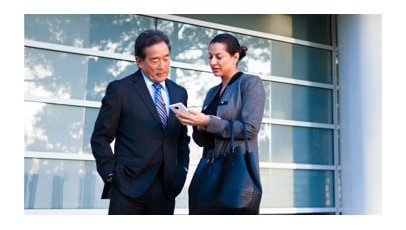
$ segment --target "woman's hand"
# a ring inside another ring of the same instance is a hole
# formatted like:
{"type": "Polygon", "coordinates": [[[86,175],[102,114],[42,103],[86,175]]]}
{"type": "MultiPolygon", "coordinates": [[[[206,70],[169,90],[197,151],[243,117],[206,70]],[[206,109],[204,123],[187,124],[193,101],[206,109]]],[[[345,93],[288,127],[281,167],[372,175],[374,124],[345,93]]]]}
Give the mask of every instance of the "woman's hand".
{"type": "Polygon", "coordinates": [[[210,116],[206,115],[202,113],[191,110],[188,110],[190,114],[187,114],[182,112],[178,112],[177,111],[176,116],[183,125],[186,125],[197,126],[198,130],[200,131],[204,130],[207,126],[210,120],[210,116]]]}

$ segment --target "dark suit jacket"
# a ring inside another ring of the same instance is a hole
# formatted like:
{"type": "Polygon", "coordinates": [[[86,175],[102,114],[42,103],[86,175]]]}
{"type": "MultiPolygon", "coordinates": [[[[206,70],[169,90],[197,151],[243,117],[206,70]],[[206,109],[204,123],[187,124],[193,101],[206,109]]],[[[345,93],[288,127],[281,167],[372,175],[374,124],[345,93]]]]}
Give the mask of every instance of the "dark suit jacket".
{"type": "MultiPolygon", "coordinates": [[[[112,81],[107,87],[105,96],[102,100],[102,105],[97,118],[91,140],[92,151],[96,160],[97,170],[105,183],[105,190],[109,188],[108,175],[114,173],[112,183],[116,188],[129,197],[135,198],[141,196],[147,189],[157,174],[163,163],[164,185],[168,198],[174,198],[179,194],[185,182],[189,160],[189,146],[190,138],[187,134],[187,128],[180,123],[171,110],[165,132],[162,127],[161,122],[152,98],[148,90],[140,69],[137,72],[120,80],[112,81]],[[114,155],[109,145],[115,138],[114,155]]],[[[187,105],[187,93],[185,89],[167,78],[165,82],[168,89],[171,104],[179,102],[187,105]]],[[[108,198],[104,192],[102,198],[108,198]]]]}

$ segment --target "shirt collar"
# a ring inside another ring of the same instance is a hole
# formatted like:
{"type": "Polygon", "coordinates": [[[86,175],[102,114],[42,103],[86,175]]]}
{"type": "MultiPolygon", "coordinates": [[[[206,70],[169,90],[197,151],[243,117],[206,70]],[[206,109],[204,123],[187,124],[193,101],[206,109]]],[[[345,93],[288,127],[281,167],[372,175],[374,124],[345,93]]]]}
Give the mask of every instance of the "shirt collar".
{"type": "MultiPolygon", "coordinates": [[[[152,81],[151,80],[151,79],[144,74],[142,70],[141,71],[141,72],[146,84],[147,84],[148,87],[153,87],[151,86],[155,83],[152,81]]],[[[165,81],[163,81],[160,83],[163,89],[166,90],[166,86],[165,81]]]]}

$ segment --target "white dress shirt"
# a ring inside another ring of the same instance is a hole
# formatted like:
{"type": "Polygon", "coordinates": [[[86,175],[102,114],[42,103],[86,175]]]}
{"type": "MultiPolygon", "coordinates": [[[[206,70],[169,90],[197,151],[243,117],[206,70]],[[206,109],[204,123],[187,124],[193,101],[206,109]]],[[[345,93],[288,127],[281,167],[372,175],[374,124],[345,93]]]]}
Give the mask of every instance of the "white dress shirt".
{"type": "MultiPolygon", "coordinates": [[[[170,100],[168,90],[166,86],[165,81],[164,81],[160,83],[162,87],[161,92],[162,97],[165,103],[166,110],[168,118],[169,118],[169,106],[170,100]]],[[[153,82],[141,71],[142,74],[148,89],[152,98],[155,104],[155,97],[154,99],[155,90],[156,90],[154,86],[153,87],[154,82],[153,82]]]]}

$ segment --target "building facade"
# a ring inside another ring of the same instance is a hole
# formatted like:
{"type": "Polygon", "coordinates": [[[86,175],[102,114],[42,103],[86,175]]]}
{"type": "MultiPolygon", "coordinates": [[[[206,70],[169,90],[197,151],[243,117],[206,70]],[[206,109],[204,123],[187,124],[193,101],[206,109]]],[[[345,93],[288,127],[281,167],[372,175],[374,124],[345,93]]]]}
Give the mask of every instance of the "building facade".
{"type": "MultiPolygon", "coordinates": [[[[207,48],[210,41],[217,33],[229,32],[236,36],[241,44],[248,48],[247,56],[239,64],[240,70],[260,76],[264,83],[266,94],[265,112],[259,136],[260,164],[263,195],[260,214],[346,214],[345,208],[354,204],[349,197],[366,192],[355,185],[342,189],[343,182],[352,180],[355,167],[361,159],[348,158],[356,149],[346,148],[344,154],[347,165],[354,165],[353,170],[343,172],[340,152],[344,151],[340,142],[342,133],[348,130],[340,125],[340,108],[339,61],[338,32],[347,30],[351,20],[363,21],[357,18],[332,15],[25,15],[24,65],[25,69],[24,84],[25,121],[24,136],[24,206],[26,214],[73,213],[107,213],[108,200],[100,200],[103,184],[96,171],[96,167],[90,146],[90,137],[107,84],[111,81],[125,77],[137,70],[133,49],[135,38],[145,29],[159,29],[168,35],[172,45],[170,78],[187,89],[189,96],[188,104],[191,109],[200,110],[207,90],[220,83],[220,79],[212,75],[208,62],[207,48]],[[343,181],[341,175],[348,179],[343,181]],[[349,202],[347,206],[341,202],[349,202]]],[[[187,189],[202,152],[201,148],[191,141],[191,156],[190,169],[184,189],[177,198],[175,214],[187,214],[187,189]]],[[[354,117],[349,113],[345,121],[350,120],[354,117]]],[[[343,33],[343,39],[351,32],[343,33]]],[[[354,101],[348,92],[350,102],[354,101]]],[[[353,208],[346,213],[352,213],[353,208]]]]}

